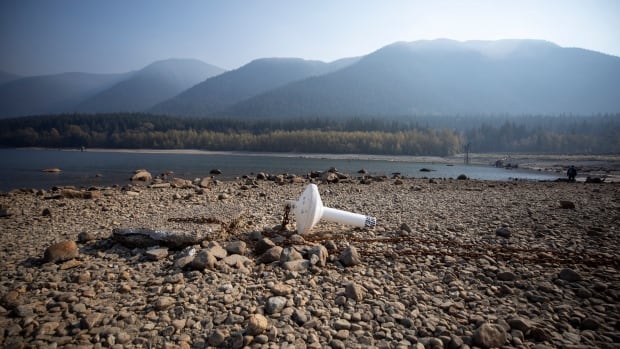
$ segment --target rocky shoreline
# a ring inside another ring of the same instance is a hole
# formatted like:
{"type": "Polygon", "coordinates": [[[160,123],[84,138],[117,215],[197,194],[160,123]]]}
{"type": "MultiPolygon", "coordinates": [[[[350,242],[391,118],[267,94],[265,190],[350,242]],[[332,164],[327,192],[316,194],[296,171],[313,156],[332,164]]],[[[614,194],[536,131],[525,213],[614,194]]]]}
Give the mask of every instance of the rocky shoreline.
{"type": "Polygon", "coordinates": [[[0,345],[6,348],[205,348],[209,347],[246,348],[620,348],[620,273],[619,238],[620,186],[616,183],[501,182],[487,181],[360,177],[329,172],[313,177],[259,175],[230,181],[169,179],[121,187],[43,190],[15,190],[0,196],[0,224],[2,237],[0,283],[0,345]],[[377,228],[370,230],[321,221],[307,236],[294,234],[294,220],[283,226],[285,200],[297,198],[309,182],[317,183],[325,206],[376,216],[377,228]],[[190,235],[167,247],[166,242],[137,240],[135,234],[151,231],[190,235]]]}

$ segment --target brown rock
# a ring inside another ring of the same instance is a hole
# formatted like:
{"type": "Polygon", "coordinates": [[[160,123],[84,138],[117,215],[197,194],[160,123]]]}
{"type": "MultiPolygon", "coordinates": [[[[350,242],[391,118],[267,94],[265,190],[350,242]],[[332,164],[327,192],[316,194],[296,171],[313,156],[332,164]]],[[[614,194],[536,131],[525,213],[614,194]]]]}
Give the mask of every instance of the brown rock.
{"type": "Polygon", "coordinates": [[[68,198],[89,199],[93,199],[100,198],[101,196],[101,192],[97,190],[89,191],[83,191],[71,189],[64,189],[60,192],[60,196],[64,198],[68,198]]]}
{"type": "Polygon", "coordinates": [[[283,248],[279,246],[275,246],[269,249],[259,257],[258,262],[266,264],[271,263],[277,261],[279,261],[283,250],[283,248]]]}
{"type": "Polygon", "coordinates": [[[363,299],[364,295],[364,291],[362,287],[354,283],[350,283],[345,286],[345,296],[356,301],[360,301],[363,299]]]}
{"type": "Polygon", "coordinates": [[[275,246],[276,246],[274,242],[268,238],[261,238],[256,244],[254,250],[257,255],[260,255],[264,253],[271,248],[275,246]]]}
{"type": "Polygon", "coordinates": [[[79,253],[77,244],[73,241],[64,241],[52,245],[47,248],[44,253],[44,261],[49,262],[56,263],[70,260],[77,257],[79,253]]]}
{"type": "Polygon", "coordinates": [[[175,299],[171,297],[168,297],[164,296],[166,297],[161,297],[155,302],[154,306],[155,310],[165,310],[169,308],[175,304],[175,299]]]}
{"type": "Polygon", "coordinates": [[[154,261],[161,260],[167,257],[168,257],[168,248],[153,248],[155,249],[148,249],[145,254],[148,260],[154,261]]]}
{"type": "Polygon", "coordinates": [[[205,250],[201,250],[201,251],[197,253],[193,259],[186,267],[193,270],[203,270],[207,268],[212,269],[216,266],[217,260],[210,252],[205,250]]]}
{"type": "Polygon", "coordinates": [[[261,334],[266,330],[269,324],[268,319],[264,316],[260,314],[252,314],[248,320],[248,324],[246,328],[246,332],[250,335],[253,336],[261,334]]]}
{"type": "Polygon", "coordinates": [[[243,241],[238,240],[236,241],[231,241],[226,244],[226,251],[231,254],[235,254],[244,255],[247,251],[246,243],[243,241]]]}
{"type": "Polygon", "coordinates": [[[285,296],[292,293],[292,287],[289,285],[281,283],[276,283],[278,284],[274,284],[271,288],[271,292],[276,296],[285,296]]]}
{"type": "Polygon", "coordinates": [[[345,248],[340,256],[340,261],[346,266],[353,266],[357,265],[361,263],[361,258],[357,250],[354,246],[349,245],[345,248]]]}
{"type": "Polygon", "coordinates": [[[474,334],[473,339],[475,343],[483,348],[501,347],[506,341],[507,337],[506,331],[501,327],[497,325],[488,323],[484,323],[478,328],[474,334]]]}
{"type": "Polygon", "coordinates": [[[152,174],[145,170],[136,170],[131,178],[132,181],[143,181],[148,182],[152,181],[152,174]]]}
{"type": "Polygon", "coordinates": [[[170,183],[172,187],[179,188],[192,188],[194,187],[192,181],[180,178],[173,178],[170,183]]]}
{"type": "Polygon", "coordinates": [[[89,242],[95,240],[95,238],[94,234],[88,232],[84,232],[84,231],[79,233],[77,238],[78,240],[78,242],[83,243],[89,242]]]}
{"type": "Polygon", "coordinates": [[[571,201],[570,201],[563,200],[559,202],[561,208],[564,209],[575,209],[575,204],[571,201]]]}

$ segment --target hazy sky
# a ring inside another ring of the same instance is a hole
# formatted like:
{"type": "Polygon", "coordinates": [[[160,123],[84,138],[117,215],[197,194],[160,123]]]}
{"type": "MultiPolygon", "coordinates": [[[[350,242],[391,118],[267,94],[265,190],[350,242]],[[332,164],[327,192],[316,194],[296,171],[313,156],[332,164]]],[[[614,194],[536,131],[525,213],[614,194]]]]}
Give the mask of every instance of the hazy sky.
{"type": "Polygon", "coordinates": [[[196,58],[226,69],[233,69],[260,57],[297,57],[327,61],[366,54],[395,41],[413,41],[423,39],[448,38],[458,40],[516,38],[544,39],[563,46],[580,47],[620,56],[620,0],[614,0],[392,0],[200,0],[0,0],[0,70],[26,75],[75,71],[100,72],[124,72],[141,68],[153,61],[170,58],[196,58]]]}

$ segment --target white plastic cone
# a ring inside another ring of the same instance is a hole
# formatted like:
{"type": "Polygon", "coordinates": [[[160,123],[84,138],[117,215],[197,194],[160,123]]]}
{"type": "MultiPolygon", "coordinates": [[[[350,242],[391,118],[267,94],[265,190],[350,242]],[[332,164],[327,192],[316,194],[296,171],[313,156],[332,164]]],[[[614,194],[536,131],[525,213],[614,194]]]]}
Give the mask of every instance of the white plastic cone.
{"type": "Polygon", "coordinates": [[[297,230],[298,234],[304,234],[308,232],[317,224],[320,219],[324,219],[330,221],[353,226],[374,228],[376,225],[376,218],[359,214],[331,208],[324,207],[319,193],[318,188],[315,184],[309,184],[297,201],[288,201],[287,204],[292,208],[295,215],[297,230]]]}

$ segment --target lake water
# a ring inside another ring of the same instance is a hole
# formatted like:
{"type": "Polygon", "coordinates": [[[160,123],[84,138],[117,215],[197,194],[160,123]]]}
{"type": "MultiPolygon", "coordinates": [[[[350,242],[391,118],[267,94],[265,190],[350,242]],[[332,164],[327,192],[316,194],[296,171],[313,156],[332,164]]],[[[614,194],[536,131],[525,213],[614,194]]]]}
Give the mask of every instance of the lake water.
{"type": "Polygon", "coordinates": [[[398,172],[407,177],[455,178],[462,173],[473,179],[492,180],[511,180],[516,178],[527,180],[555,180],[557,175],[523,169],[505,169],[488,166],[419,162],[397,157],[393,160],[379,159],[355,159],[318,155],[219,153],[197,152],[187,154],[168,153],[101,151],[75,151],[20,149],[0,149],[0,190],[7,191],[16,188],[48,188],[65,185],[86,186],[104,186],[116,184],[127,184],[134,170],[143,168],[149,171],[155,176],[168,171],[173,171],[176,177],[191,179],[208,176],[211,169],[220,169],[223,173],[219,178],[227,179],[259,172],[274,174],[288,173],[305,174],[317,170],[326,170],[333,166],[342,172],[356,175],[358,170],[365,169],[372,175],[389,175],[398,172]],[[63,172],[55,174],[40,172],[46,168],[60,168],[63,172]],[[433,169],[433,172],[419,172],[423,168],[433,169]]]}

